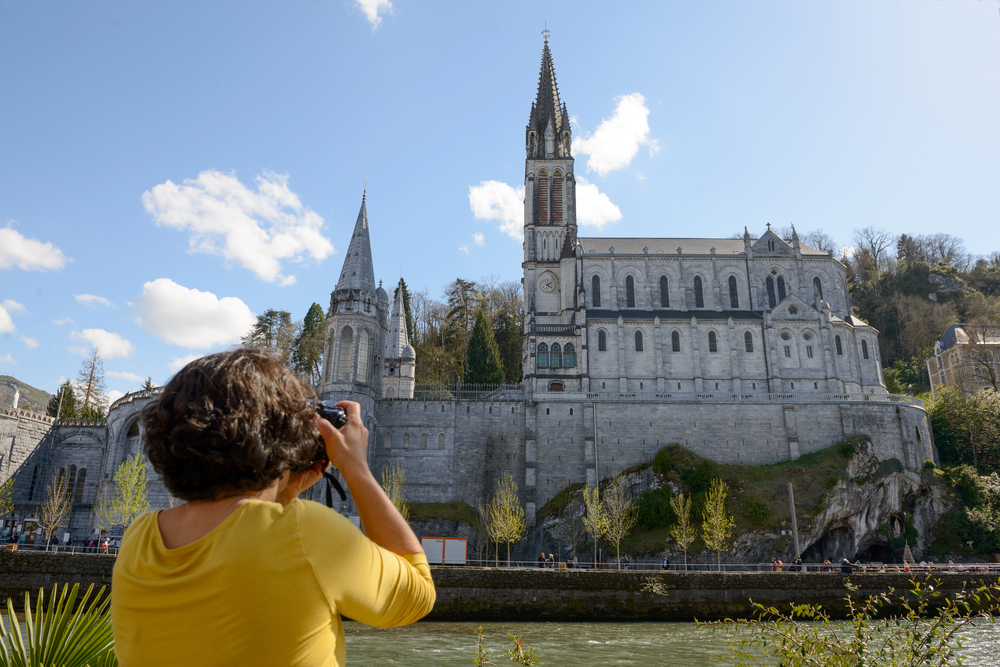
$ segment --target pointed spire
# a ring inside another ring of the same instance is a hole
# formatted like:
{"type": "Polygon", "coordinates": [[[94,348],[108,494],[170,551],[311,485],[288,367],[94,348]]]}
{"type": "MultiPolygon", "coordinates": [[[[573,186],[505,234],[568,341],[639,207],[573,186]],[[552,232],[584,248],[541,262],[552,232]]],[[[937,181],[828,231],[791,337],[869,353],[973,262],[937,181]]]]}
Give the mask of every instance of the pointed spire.
{"type": "Polygon", "coordinates": [[[376,290],[366,207],[366,191],[365,191],[357,220],[344,262],[343,268],[336,289],[341,290],[352,289],[372,292],[376,290]]]}
{"type": "Polygon", "coordinates": [[[384,355],[385,360],[411,358],[415,356],[412,348],[409,344],[402,290],[403,282],[401,278],[395,292],[389,324],[389,331],[386,341],[386,347],[384,355]]]}
{"type": "Polygon", "coordinates": [[[560,142],[564,131],[571,131],[569,120],[565,105],[560,102],[555,72],[548,41],[548,30],[543,33],[545,39],[539,77],[537,96],[532,108],[528,126],[528,132],[535,131],[538,138],[543,138],[550,123],[557,142],[560,142]]]}

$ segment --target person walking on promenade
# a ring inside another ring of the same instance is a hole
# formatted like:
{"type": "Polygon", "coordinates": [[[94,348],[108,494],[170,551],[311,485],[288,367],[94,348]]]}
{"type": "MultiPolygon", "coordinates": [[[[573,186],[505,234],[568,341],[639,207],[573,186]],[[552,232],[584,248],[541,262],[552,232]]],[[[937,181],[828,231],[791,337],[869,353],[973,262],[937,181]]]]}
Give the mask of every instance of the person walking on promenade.
{"type": "Polygon", "coordinates": [[[537,560],[538,564],[538,568],[546,568],[547,559],[545,553],[541,552],[537,560]]]}
{"type": "Polygon", "coordinates": [[[102,546],[105,554],[109,553],[110,542],[108,538],[105,538],[105,539],[102,546]]]}
{"type": "MultiPolygon", "coordinates": [[[[180,370],[142,412],[146,454],[167,490],[184,504],[143,514],[128,526],[114,567],[111,590],[111,620],[117,660],[121,667],[173,667],[177,665],[239,665],[243,667],[344,667],[346,660],[342,615],[369,625],[388,628],[411,624],[430,612],[436,597],[430,570],[420,542],[367,467],[369,435],[358,402],[339,402],[345,421],[339,429],[317,413],[316,393],[265,349],[244,348],[198,358],[180,370]],[[321,479],[332,463],[349,489],[364,533],[336,510],[298,497],[321,479]]],[[[322,413],[335,417],[333,406],[323,406],[322,413]]]]}
{"type": "Polygon", "coordinates": [[[661,568],[663,570],[669,570],[670,568],[670,561],[669,557],[665,556],[664,555],[663,562],[661,568]]]}

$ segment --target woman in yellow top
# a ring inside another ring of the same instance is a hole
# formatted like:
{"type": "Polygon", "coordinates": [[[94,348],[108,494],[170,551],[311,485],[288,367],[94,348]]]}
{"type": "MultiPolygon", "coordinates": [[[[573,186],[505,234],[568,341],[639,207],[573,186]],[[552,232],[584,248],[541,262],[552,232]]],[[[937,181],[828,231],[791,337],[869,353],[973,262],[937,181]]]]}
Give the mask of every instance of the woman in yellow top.
{"type": "Polygon", "coordinates": [[[412,623],[430,612],[436,596],[427,561],[418,540],[377,483],[367,465],[367,434],[356,403],[342,402],[348,421],[340,431],[315,415],[314,392],[264,351],[242,349],[197,359],[179,372],[143,414],[146,453],[171,494],[187,501],[184,505],[141,515],[126,531],[112,577],[112,619],[118,660],[123,667],[255,665],[344,666],[345,652],[341,615],[382,628],[412,623]],[[321,435],[329,461],[340,470],[352,494],[365,534],[332,509],[297,497],[321,478],[323,463],[314,463],[321,435]]]}

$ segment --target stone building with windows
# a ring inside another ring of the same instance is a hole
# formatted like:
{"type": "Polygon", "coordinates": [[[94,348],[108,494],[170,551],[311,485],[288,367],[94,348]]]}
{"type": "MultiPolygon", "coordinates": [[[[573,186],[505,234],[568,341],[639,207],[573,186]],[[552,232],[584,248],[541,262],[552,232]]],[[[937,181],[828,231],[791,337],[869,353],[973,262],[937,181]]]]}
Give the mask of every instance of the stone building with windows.
{"type": "MultiPolygon", "coordinates": [[[[853,316],[844,267],[835,258],[802,244],[795,233],[785,240],[769,230],[760,238],[587,238],[578,236],[572,134],[566,105],[560,100],[550,48],[545,39],[537,90],[526,130],[523,279],[525,306],[522,384],[472,392],[460,386],[423,388],[414,381],[415,353],[409,342],[398,286],[393,299],[376,281],[365,196],[327,310],[320,398],[359,401],[370,436],[368,455],[375,474],[398,461],[406,471],[408,499],[414,502],[475,502],[490,495],[502,473],[511,473],[519,485],[528,518],[569,484],[593,484],[617,471],[650,460],[660,447],[675,442],[715,462],[753,465],[792,460],[861,432],[870,436],[879,459],[895,458],[914,472],[936,456],[924,406],[916,399],[888,394],[883,382],[877,331],[853,316]]],[[[128,395],[111,406],[107,420],[88,422],[52,419],[26,410],[0,410],[0,471],[16,478],[14,525],[34,532],[45,480],[60,474],[70,481],[76,505],[68,530],[77,541],[92,535],[92,506],[120,463],[139,452],[143,435],[138,412],[155,391],[128,395]]],[[[151,507],[167,506],[170,498],[151,471],[151,507]]]]}
{"type": "Polygon", "coordinates": [[[1000,324],[990,323],[954,324],[948,327],[941,339],[936,342],[930,356],[925,362],[931,383],[932,395],[935,399],[943,388],[951,387],[968,394],[984,390],[997,391],[1000,386],[1000,324]]]}

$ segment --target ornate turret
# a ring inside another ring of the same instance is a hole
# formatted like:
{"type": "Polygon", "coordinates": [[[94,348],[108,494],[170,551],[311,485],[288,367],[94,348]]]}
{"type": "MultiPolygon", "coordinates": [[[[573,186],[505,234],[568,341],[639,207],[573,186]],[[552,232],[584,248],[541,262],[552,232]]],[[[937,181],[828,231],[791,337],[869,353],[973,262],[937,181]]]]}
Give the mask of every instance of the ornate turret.
{"type": "Polygon", "coordinates": [[[571,158],[571,130],[569,117],[565,104],[560,102],[554,67],[548,43],[549,30],[542,33],[545,37],[536,101],[532,105],[529,121],[526,130],[526,150],[528,158],[571,158]]]}
{"type": "Polygon", "coordinates": [[[383,398],[404,398],[409,399],[413,397],[415,382],[415,351],[408,338],[403,292],[402,291],[403,282],[401,278],[395,293],[383,360],[383,398]]]}

